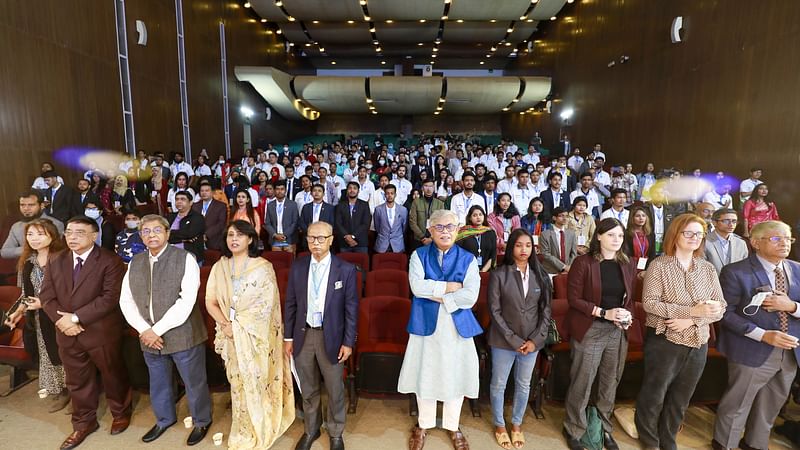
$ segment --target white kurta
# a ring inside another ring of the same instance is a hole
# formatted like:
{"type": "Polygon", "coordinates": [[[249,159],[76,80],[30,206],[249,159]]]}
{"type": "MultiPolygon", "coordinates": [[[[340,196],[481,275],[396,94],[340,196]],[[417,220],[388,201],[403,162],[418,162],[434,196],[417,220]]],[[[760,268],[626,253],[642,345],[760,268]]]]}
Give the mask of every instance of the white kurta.
{"type": "Polygon", "coordinates": [[[410,335],[398,383],[398,391],[402,393],[415,393],[420,399],[448,401],[464,397],[477,398],[479,391],[479,362],[473,338],[464,338],[459,335],[451,315],[459,309],[470,309],[476,303],[480,287],[480,277],[477,262],[474,258],[468,268],[462,289],[445,295],[446,282],[440,281],[426,280],[423,266],[418,255],[415,251],[410,259],[409,277],[411,288],[415,296],[422,298],[442,298],[444,302],[440,305],[436,328],[433,334],[429,336],[410,335]]]}

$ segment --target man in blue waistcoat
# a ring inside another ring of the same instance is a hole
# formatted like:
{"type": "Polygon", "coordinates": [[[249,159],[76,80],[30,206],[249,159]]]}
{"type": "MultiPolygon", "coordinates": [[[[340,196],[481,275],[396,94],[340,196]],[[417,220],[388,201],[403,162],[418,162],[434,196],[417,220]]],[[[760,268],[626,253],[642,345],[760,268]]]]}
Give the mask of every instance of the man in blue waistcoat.
{"type": "Polygon", "coordinates": [[[479,268],[474,256],[455,244],[458,227],[458,217],[450,210],[437,210],[430,216],[428,227],[433,242],[417,249],[410,258],[409,279],[413,296],[408,331],[410,335],[398,384],[398,391],[402,393],[415,393],[419,409],[418,425],[413,428],[409,446],[410,450],[422,450],[428,429],[436,426],[437,401],[444,402],[442,426],[449,431],[454,447],[458,450],[469,449],[466,439],[458,428],[463,397],[477,398],[479,387],[479,363],[473,337],[483,332],[471,310],[478,297],[480,286],[479,268]]]}

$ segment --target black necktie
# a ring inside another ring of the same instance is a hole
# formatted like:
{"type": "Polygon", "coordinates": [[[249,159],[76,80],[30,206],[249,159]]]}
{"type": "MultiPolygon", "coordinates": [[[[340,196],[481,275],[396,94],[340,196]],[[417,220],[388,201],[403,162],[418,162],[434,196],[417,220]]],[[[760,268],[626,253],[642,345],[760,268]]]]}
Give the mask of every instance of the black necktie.
{"type": "Polygon", "coordinates": [[[73,271],[73,283],[76,284],[83,265],[83,259],[79,257],[76,258],[77,263],[74,268],[73,271]]]}

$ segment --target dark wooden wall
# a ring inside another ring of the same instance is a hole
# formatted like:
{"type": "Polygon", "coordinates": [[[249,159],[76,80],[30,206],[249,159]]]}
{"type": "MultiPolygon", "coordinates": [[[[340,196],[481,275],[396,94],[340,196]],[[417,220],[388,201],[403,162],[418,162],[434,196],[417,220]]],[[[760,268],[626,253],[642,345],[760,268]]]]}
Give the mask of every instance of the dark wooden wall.
{"type": "MultiPolygon", "coordinates": [[[[57,150],[69,147],[86,147],[123,151],[124,145],[116,39],[114,2],[110,0],[45,0],[34,2],[0,0],[0,152],[7,163],[0,166],[0,214],[15,214],[17,193],[29,187],[42,162],[52,160],[57,150]]],[[[216,0],[201,1],[183,0],[189,115],[192,151],[195,156],[205,147],[212,156],[225,152],[219,38],[219,21],[226,24],[229,108],[232,154],[242,154],[243,119],[239,111],[240,105],[247,105],[258,113],[251,120],[253,141],[281,142],[316,132],[314,123],[288,122],[273,112],[271,121],[265,121],[263,112],[266,104],[250,85],[238,82],[234,75],[235,65],[271,65],[291,73],[313,74],[313,69],[296,57],[286,55],[280,42],[236,2],[216,0]]],[[[128,0],[127,4],[127,30],[137,147],[149,151],[182,151],[183,147],[178,79],[177,42],[174,2],[169,0],[128,0]],[[144,20],[148,31],[148,46],[136,45],[135,20],[144,20]]],[[[62,166],[60,170],[71,185],[79,173],[62,166]]]]}
{"type": "Polygon", "coordinates": [[[566,105],[575,109],[572,130],[574,141],[586,148],[595,141],[602,141],[612,162],[630,161],[640,168],[649,160],[661,167],[700,168],[706,171],[724,170],[741,179],[747,177],[750,166],[761,166],[782,215],[792,223],[799,217],[797,172],[800,167],[800,107],[800,45],[800,3],[788,1],[756,2],[741,0],[685,0],[663,1],[637,0],[592,0],[568,5],[555,22],[542,23],[533,52],[518,59],[509,72],[513,74],[547,74],[553,76],[553,91],[561,101],[555,104],[553,115],[508,114],[503,117],[504,134],[527,140],[538,129],[549,143],[556,140],[560,122],[557,113],[566,105]],[[672,45],[669,33],[673,17],[684,16],[684,42],[672,45]],[[629,63],[619,64],[622,55],[630,56],[629,63]]]}

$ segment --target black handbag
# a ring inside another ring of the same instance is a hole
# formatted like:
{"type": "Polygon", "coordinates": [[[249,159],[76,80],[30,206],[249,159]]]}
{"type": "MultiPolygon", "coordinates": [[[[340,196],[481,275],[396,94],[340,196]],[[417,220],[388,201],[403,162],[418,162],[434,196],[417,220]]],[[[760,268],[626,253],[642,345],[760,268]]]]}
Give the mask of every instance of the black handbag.
{"type": "Polygon", "coordinates": [[[549,324],[547,336],[545,341],[545,345],[553,345],[561,343],[562,339],[559,332],[557,328],[555,319],[551,318],[549,324]]]}

